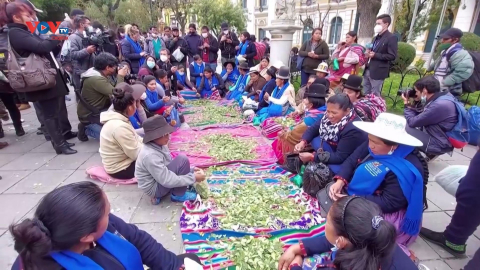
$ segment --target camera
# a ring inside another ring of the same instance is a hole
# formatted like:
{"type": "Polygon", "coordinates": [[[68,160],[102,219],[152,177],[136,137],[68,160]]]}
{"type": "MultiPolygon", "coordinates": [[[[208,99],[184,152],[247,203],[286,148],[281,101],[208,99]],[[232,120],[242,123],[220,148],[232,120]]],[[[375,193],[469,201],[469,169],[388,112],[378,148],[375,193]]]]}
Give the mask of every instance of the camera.
{"type": "Polygon", "coordinates": [[[416,98],[416,93],[415,89],[411,87],[406,87],[408,88],[402,88],[398,90],[397,95],[397,96],[401,96],[403,95],[407,98],[416,98]]]}
{"type": "Polygon", "coordinates": [[[92,45],[94,45],[98,47],[102,47],[105,44],[113,44],[109,41],[111,37],[107,31],[102,32],[98,28],[97,31],[91,32],[87,32],[87,37],[82,38],[82,45],[85,47],[92,45]]]}

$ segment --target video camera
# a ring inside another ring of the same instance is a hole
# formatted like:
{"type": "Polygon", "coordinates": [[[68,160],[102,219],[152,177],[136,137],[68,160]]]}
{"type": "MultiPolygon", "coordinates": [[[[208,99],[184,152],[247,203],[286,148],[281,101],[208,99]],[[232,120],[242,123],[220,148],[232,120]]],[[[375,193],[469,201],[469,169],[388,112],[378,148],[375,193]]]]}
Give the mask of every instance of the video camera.
{"type": "Polygon", "coordinates": [[[398,90],[397,95],[398,96],[406,95],[404,96],[407,98],[416,98],[417,95],[415,89],[411,87],[405,87],[407,88],[402,88],[398,90]]]}
{"type": "Polygon", "coordinates": [[[85,47],[92,45],[94,45],[100,48],[105,44],[113,44],[110,40],[111,37],[107,31],[103,31],[103,32],[98,29],[96,30],[98,31],[90,32],[86,32],[87,36],[82,39],[82,45],[85,47]]]}

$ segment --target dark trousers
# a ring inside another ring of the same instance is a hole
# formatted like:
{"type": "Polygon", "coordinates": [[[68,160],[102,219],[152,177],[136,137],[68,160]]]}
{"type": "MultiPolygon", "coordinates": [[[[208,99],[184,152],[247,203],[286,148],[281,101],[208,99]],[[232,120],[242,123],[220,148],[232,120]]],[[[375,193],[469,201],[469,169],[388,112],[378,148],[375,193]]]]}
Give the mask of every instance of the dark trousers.
{"type": "Polygon", "coordinates": [[[39,101],[37,102],[39,111],[43,115],[43,119],[45,127],[45,131],[47,132],[55,146],[59,146],[66,142],[63,136],[61,131],[60,116],[60,99],[64,101],[64,95],[50,99],[39,101]]]}
{"type": "Polygon", "coordinates": [[[452,243],[458,245],[464,245],[469,237],[474,233],[476,229],[480,224],[480,152],[479,150],[472,159],[467,173],[460,183],[455,196],[457,203],[455,210],[450,223],[447,227],[444,233],[447,240],[452,243]]]}
{"type": "MultiPolygon", "coordinates": [[[[72,128],[68,118],[68,113],[66,105],[65,98],[61,97],[63,98],[59,99],[58,98],[59,104],[58,103],[59,109],[59,116],[58,114],[59,119],[60,127],[62,135],[64,135],[70,132],[72,128]]],[[[45,137],[49,137],[49,135],[45,128],[44,119],[43,113],[42,112],[39,108],[38,102],[33,102],[34,106],[37,117],[41,125],[41,129],[43,130],[45,137]]]]}
{"type": "MultiPolygon", "coordinates": [[[[173,159],[166,167],[171,171],[177,175],[187,175],[190,171],[190,164],[188,158],[184,155],[179,155],[173,159]]],[[[157,183],[157,189],[155,195],[156,198],[161,198],[166,195],[170,192],[176,196],[180,196],[184,195],[187,189],[187,186],[172,188],[168,188],[164,187],[157,183]]]]}
{"type": "Polygon", "coordinates": [[[301,86],[303,86],[307,84],[308,80],[311,75],[316,75],[314,74],[308,73],[303,70],[301,70],[301,86]]]}
{"type": "Polygon", "coordinates": [[[81,75],[79,74],[72,73],[72,82],[74,86],[74,89],[77,90],[81,90],[81,75]]]}
{"type": "MultiPolygon", "coordinates": [[[[0,98],[8,111],[14,125],[20,125],[21,127],[21,114],[19,110],[16,105],[15,98],[16,94],[14,93],[0,93],[0,98]]],[[[0,121],[0,125],[1,127],[1,123],[0,121]]]]}
{"type": "Polygon", "coordinates": [[[111,176],[117,179],[127,180],[130,179],[134,178],[135,174],[135,166],[136,164],[134,160],[125,170],[120,171],[113,174],[108,174],[111,176]]]}
{"type": "Polygon", "coordinates": [[[15,93],[14,95],[15,99],[15,103],[18,104],[29,104],[24,93],[15,93]]]}

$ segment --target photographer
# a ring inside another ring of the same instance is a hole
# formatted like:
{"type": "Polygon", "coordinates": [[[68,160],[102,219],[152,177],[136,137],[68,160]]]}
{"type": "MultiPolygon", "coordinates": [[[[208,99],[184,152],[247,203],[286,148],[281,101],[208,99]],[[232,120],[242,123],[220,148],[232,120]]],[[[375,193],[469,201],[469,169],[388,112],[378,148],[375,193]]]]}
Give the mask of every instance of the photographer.
{"type": "Polygon", "coordinates": [[[455,98],[448,92],[440,92],[440,82],[432,76],[427,76],[418,80],[414,83],[415,95],[412,90],[406,92],[401,96],[405,104],[404,113],[408,126],[406,131],[424,143],[421,150],[425,152],[429,158],[435,156],[443,154],[452,151],[453,147],[446,133],[454,128],[458,121],[458,115],[455,103],[455,98]],[[409,105],[409,98],[414,98],[415,105],[409,105]]]}
{"type": "MultiPolygon", "coordinates": [[[[117,72],[118,60],[112,54],[103,52],[96,57],[94,66],[82,74],[82,85],[81,98],[77,108],[77,114],[80,121],[78,128],[78,139],[82,141],[87,141],[88,139],[87,135],[98,140],[100,134],[101,126],[99,122],[99,114],[92,111],[96,110],[99,112],[107,110],[110,107],[111,103],[110,97],[115,86],[111,83],[110,76],[114,76],[117,72]]],[[[124,66],[120,69],[118,69],[118,74],[116,80],[116,85],[123,82],[128,72],[128,66],[124,66]]]]}
{"type": "Polygon", "coordinates": [[[224,22],[223,24],[222,22],[221,29],[222,33],[219,35],[218,40],[220,44],[219,46],[221,51],[221,57],[222,65],[226,62],[230,60],[234,60],[232,61],[235,62],[236,52],[236,45],[237,47],[240,43],[240,42],[236,34],[230,31],[228,23],[224,22]]]}
{"type": "Polygon", "coordinates": [[[78,15],[80,16],[76,16],[74,22],[76,30],[73,34],[69,36],[70,46],[70,53],[71,57],[73,66],[73,83],[76,90],[81,88],[80,83],[80,78],[81,74],[93,66],[95,55],[96,47],[93,45],[85,46],[83,41],[84,37],[84,32],[88,31],[93,32],[93,28],[90,24],[89,18],[83,15],[78,15]]]}
{"type": "Polygon", "coordinates": [[[131,62],[132,73],[137,74],[139,70],[140,66],[144,65],[145,60],[144,56],[147,54],[144,52],[142,47],[139,42],[140,38],[140,34],[138,29],[137,29],[132,26],[128,31],[127,35],[125,37],[121,42],[121,49],[123,57],[131,62]]]}

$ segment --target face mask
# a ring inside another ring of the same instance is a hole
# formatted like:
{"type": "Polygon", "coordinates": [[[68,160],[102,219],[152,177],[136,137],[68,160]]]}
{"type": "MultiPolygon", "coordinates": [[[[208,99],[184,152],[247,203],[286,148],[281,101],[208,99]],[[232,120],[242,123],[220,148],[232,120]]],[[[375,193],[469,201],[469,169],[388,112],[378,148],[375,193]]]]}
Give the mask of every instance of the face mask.
{"type": "Polygon", "coordinates": [[[449,49],[452,45],[452,43],[440,43],[442,44],[438,44],[440,45],[438,46],[441,51],[443,51],[449,49]]]}
{"type": "Polygon", "coordinates": [[[339,251],[337,250],[339,249],[337,245],[338,244],[338,240],[339,240],[338,238],[335,242],[335,243],[331,249],[332,253],[333,252],[339,251]]]}
{"type": "Polygon", "coordinates": [[[147,66],[151,69],[153,69],[155,66],[155,62],[148,61],[147,64],[147,66]]]}
{"type": "Polygon", "coordinates": [[[383,27],[380,25],[376,25],[374,28],[374,32],[375,34],[379,34],[381,31],[382,33],[383,27]]]}
{"type": "Polygon", "coordinates": [[[390,150],[387,154],[388,155],[392,155],[394,151],[393,146],[392,146],[390,150]]]}
{"type": "Polygon", "coordinates": [[[92,26],[88,26],[87,28],[88,32],[94,32],[94,28],[92,26]]]}
{"type": "Polygon", "coordinates": [[[183,72],[179,72],[179,75],[182,76],[186,73],[183,72]]]}
{"type": "Polygon", "coordinates": [[[427,100],[427,97],[425,96],[421,96],[421,101],[420,99],[421,103],[421,104],[425,104],[427,100]]]}
{"type": "Polygon", "coordinates": [[[208,37],[208,33],[202,33],[202,37],[205,38],[207,38],[208,37]]]}
{"type": "Polygon", "coordinates": [[[145,100],[147,97],[147,95],[145,91],[141,96],[140,98],[141,100],[145,100]]]}
{"type": "Polygon", "coordinates": [[[121,34],[120,32],[120,36],[123,37],[126,35],[122,33],[121,34]]]}
{"type": "Polygon", "coordinates": [[[223,32],[226,36],[229,32],[229,30],[224,30],[223,32]]]}
{"type": "Polygon", "coordinates": [[[160,59],[162,62],[166,62],[168,59],[169,58],[165,55],[160,55],[160,59]]]}
{"type": "Polygon", "coordinates": [[[151,36],[154,38],[158,37],[157,36],[157,34],[153,34],[152,32],[151,36]]]}

